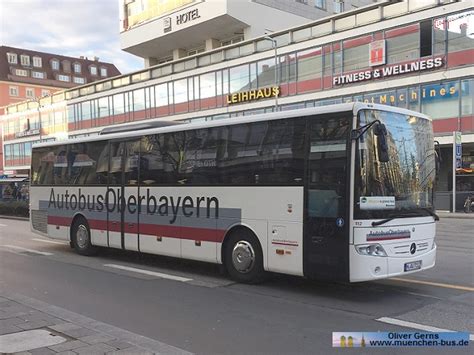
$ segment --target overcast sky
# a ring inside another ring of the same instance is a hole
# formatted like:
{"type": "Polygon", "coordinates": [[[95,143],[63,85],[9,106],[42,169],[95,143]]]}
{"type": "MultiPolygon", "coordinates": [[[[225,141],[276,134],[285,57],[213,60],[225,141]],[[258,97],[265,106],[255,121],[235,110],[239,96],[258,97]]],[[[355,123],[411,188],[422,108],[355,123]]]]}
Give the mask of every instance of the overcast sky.
{"type": "Polygon", "coordinates": [[[119,7],[118,0],[0,0],[0,44],[10,46],[76,57],[83,56],[91,57],[98,56],[101,61],[114,63],[122,73],[126,73],[143,68],[143,60],[121,50],[119,40],[119,7]]]}

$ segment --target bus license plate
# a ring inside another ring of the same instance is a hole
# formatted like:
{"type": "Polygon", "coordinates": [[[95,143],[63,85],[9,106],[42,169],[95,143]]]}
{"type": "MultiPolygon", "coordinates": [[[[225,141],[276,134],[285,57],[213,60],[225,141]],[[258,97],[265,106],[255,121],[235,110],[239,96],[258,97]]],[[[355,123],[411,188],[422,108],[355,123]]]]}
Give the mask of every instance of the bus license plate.
{"type": "Polygon", "coordinates": [[[422,261],[420,260],[418,261],[417,261],[406,263],[404,265],[404,270],[405,272],[410,271],[421,269],[422,263],[422,261]]]}

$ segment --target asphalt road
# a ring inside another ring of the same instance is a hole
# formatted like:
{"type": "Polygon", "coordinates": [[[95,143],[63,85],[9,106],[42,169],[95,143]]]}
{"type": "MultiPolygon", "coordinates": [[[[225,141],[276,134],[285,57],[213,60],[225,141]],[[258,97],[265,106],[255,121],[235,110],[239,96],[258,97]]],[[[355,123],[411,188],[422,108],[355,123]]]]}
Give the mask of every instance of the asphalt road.
{"type": "MultiPolygon", "coordinates": [[[[221,353],[324,354],[341,350],[331,348],[333,331],[413,331],[412,327],[383,323],[380,318],[407,321],[417,325],[474,333],[474,219],[442,219],[438,224],[438,251],[437,264],[434,269],[396,279],[350,285],[309,281],[301,278],[275,275],[261,285],[236,284],[219,273],[219,268],[213,265],[115,250],[105,250],[97,257],[85,257],[75,254],[68,244],[47,239],[30,232],[28,222],[14,220],[0,219],[0,289],[18,293],[157,340],[194,353],[208,354],[221,353]],[[143,274],[127,267],[165,274],[143,274]]],[[[364,349],[365,353],[411,354],[454,353],[472,353],[472,341],[469,349],[423,348],[364,349]]],[[[360,348],[346,351],[361,353],[360,348]]]]}

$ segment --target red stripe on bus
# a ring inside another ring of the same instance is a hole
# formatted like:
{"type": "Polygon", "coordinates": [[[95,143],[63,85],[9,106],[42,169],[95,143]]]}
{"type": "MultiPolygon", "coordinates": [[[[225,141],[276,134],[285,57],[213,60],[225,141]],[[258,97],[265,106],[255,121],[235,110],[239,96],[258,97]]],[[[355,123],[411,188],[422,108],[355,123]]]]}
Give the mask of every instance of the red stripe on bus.
{"type": "Polygon", "coordinates": [[[409,236],[405,236],[403,237],[390,237],[376,238],[378,237],[371,238],[367,238],[367,241],[380,241],[389,240],[404,239],[408,239],[411,237],[409,236]]]}
{"type": "MultiPolygon", "coordinates": [[[[132,234],[145,234],[154,237],[158,236],[182,239],[206,241],[222,243],[226,231],[209,228],[185,227],[177,226],[150,224],[124,223],[124,232],[132,234]]],[[[119,222],[100,220],[88,219],[89,227],[93,230],[106,230],[121,233],[121,223],[119,222]]],[[[67,227],[71,226],[72,218],[70,217],[48,216],[48,224],[52,225],[67,226],[67,227]]]]}
{"type": "Polygon", "coordinates": [[[294,244],[296,243],[291,243],[277,242],[273,242],[272,240],[272,244],[280,245],[291,246],[296,246],[297,248],[298,244],[299,243],[294,244]]]}

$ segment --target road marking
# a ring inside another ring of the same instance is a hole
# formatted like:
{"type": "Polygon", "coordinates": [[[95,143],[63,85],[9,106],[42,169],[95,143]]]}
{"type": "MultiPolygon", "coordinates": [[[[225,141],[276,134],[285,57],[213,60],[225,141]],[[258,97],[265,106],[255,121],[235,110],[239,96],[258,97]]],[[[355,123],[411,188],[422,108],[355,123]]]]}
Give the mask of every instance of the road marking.
{"type": "Polygon", "coordinates": [[[104,266],[123,270],[128,271],[135,272],[147,275],[154,276],[165,279],[175,280],[176,281],[185,282],[192,281],[192,279],[177,276],[161,273],[151,271],[143,269],[134,268],[121,265],[111,264],[104,264],[104,266]]]}
{"type": "Polygon", "coordinates": [[[4,224],[0,224],[0,227],[6,227],[8,226],[4,224]]]}
{"type": "MultiPolygon", "coordinates": [[[[429,332],[458,332],[458,331],[439,328],[427,325],[420,324],[412,322],[400,320],[398,319],[386,317],[382,317],[377,319],[376,320],[376,321],[410,328],[417,329],[429,332]]],[[[469,337],[471,341],[474,341],[474,335],[469,333],[469,337]]]]}
{"type": "Polygon", "coordinates": [[[65,245],[69,243],[66,242],[61,242],[48,240],[37,238],[32,238],[31,240],[47,243],[54,244],[65,245]]]}
{"type": "Polygon", "coordinates": [[[5,247],[20,250],[24,251],[41,255],[48,256],[54,255],[54,254],[47,252],[43,252],[31,249],[21,247],[12,245],[2,245],[5,247]]]}
{"type": "Polygon", "coordinates": [[[455,289],[467,291],[474,292],[474,287],[472,287],[457,285],[441,283],[426,281],[409,279],[399,278],[390,278],[390,280],[394,280],[403,282],[419,284],[434,286],[439,287],[455,289]]]}

